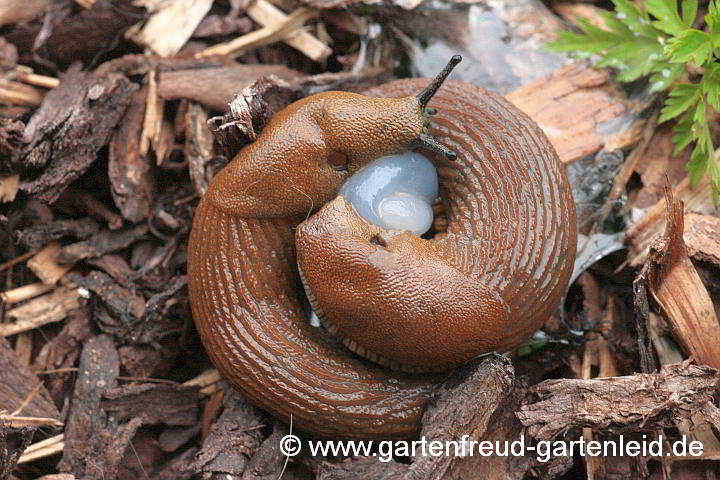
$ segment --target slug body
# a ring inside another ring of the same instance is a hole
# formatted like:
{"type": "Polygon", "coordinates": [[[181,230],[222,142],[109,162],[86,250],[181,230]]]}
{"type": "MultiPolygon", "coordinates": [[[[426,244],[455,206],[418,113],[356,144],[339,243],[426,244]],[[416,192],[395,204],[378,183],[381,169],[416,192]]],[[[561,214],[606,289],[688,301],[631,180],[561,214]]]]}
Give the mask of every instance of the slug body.
{"type": "Polygon", "coordinates": [[[449,227],[429,240],[366,222],[342,196],[333,199],[347,178],[373,159],[410,149],[427,133],[428,123],[415,95],[429,83],[425,78],[393,82],[368,92],[368,96],[339,92],[321,93],[296,102],[274,116],[255,142],[245,147],[214,180],[196,211],[190,238],[188,262],[189,290],[194,319],[209,356],[226,379],[260,406],[300,428],[331,438],[410,438],[419,432],[421,415],[438,375],[412,375],[383,367],[355,355],[325,330],[311,327],[303,311],[298,263],[313,297],[344,337],[352,337],[366,357],[381,356],[387,364],[452,367],[483,351],[510,349],[525,340],[549,318],[567,287],[575,252],[575,211],[566,174],[547,138],[532,120],[503,99],[480,88],[460,82],[446,82],[429,104],[437,110],[431,132],[442,144],[458,154],[454,162],[445,155],[433,154],[449,227]],[[309,212],[324,207],[306,222],[309,212]]]}

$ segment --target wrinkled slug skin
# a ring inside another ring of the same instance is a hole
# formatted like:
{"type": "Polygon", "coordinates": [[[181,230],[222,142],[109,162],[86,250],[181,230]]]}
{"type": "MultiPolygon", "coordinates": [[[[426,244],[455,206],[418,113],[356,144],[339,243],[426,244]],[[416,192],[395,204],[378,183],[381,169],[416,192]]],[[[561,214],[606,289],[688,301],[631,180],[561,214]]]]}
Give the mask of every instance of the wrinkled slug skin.
{"type": "MultiPolygon", "coordinates": [[[[300,304],[294,242],[295,229],[305,216],[256,215],[246,219],[221,205],[222,193],[218,187],[203,198],[196,210],[189,245],[188,269],[190,301],[198,331],[211,359],[224,377],[256,404],[288,422],[291,415],[295,427],[327,437],[376,439],[410,438],[418,434],[422,412],[434,385],[442,376],[412,376],[391,371],[357,358],[323,330],[310,327],[300,304]]],[[[502,350],[521,343],[547,320],[566,290],[575,255],[575,209],[565,172],[548,140],[535,123],[502,98],[463,82],[447,81],[429,104],[438,111],[432,118],[432,135],[459,155],[454,163],[434,155],[449,222],[448,231],[431,242],[432,262],[447,262],[444,268],[459,272],[472,283],[461,289],[467,296],[490,299],[492,306],[477,308],[498,312],[498,323],[488,320],[486,337],[492,347],[502,350]]],[[[393,82],[367,92],[373,97],[396,97],[415,95],[428,83],[427,78],[393,82]]],[[[423,339],[437,344],[418,346],[417,355],[428,349],[448,350],[464,326],[437,328],[438,336],[423,339]]],[[[319,245],[317,263],[336,254],[319,245]]],[[[340,273],[331,278],[320,287],[327,296],[340,273]]],[[[276,138],[263,132],[256,143],[276,138]]],[[[391,311],[377,317],[392,322],[391,311]]],[[[331,199],[335,192],[328,192],[319,203],[331,199]]],[[[391,300],[394,292],[386,290],[383,297],[391,300]]],[[[304,172],[310,180],[315,173],[308,168],[304,172]]],[[[307,193],[300,180],[295,185],[307,193]]],[[[429,273],[419,272],[416,281],[429,273]]]]}

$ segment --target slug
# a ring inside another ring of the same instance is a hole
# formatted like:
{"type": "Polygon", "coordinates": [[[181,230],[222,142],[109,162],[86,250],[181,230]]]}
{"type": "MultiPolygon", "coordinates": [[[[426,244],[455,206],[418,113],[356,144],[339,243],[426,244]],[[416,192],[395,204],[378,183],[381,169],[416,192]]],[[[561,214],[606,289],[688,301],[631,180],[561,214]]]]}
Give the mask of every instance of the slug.
{"type": "Polygon", "coordinates": [[[507,350],[521,343],[546,321],[566,291],[573,263],[576,239],[575,210],[566,173],[547,137],[530,118],[502,98],[473,85],[454,81],[443,82],[460,58],[456,55],[436,79],[397,80],[361,94],[328,91],[301,99],[275,114],[254,143],[245,146],[215,178],[196,209],[188,247],[189,294],[196,327],[210,358],[227,381],[261,407],[298,428],[324,437],[368,439],[411,438],[419,433],[422,412],[441,374],[399,371],[453,366],[484,350],[507,350]],[[376,158],[419,148],[429,154],[437,169],[447,228],[428,239],[370,224],[337,192],[349,177],[376,158]],[[298,261],[312,296],[341,336],[313,327],[306,319],[298,261]],[[345,348],[343,341],[374,361],[367,360],[345,348]],[[431,126],[426,113],[431,107],[435,112],[431,126]],[[368,317],[358,320],[355,308],[368,317]]]}

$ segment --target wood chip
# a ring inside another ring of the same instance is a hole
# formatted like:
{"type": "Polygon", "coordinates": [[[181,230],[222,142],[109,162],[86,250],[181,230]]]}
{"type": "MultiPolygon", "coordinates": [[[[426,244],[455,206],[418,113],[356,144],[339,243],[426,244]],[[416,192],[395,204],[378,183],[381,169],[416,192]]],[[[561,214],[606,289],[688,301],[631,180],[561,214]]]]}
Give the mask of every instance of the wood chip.
{"type": "Polygon", "coordinates": [[[28,268],[44,283],[49,284],[55,284],[67,273],[72,269],[73,264],[62,264],[57,261],[57,256],[63,247],[57,242],[51,242],[41,250],[34,255],[27,263],[28,268]]]}
{"type": "Polygon", "coordinates": [[[688,255],[694,259],[714,264],[716,267],[720,267],[720,218],[714,216],[689,213],[685,215],[685,228],[683,236],[687,249],[688,255]]]}
{"type": "Polygon", "coordinates": [[[191,386],[148,383],[144,384],[125,386],[106,390],[103,394],[102,409],[121,421],[129,420],[136,417],[141,418],[144,424],[161,424],[177,426],[191,426],[197,423],[200,404],[199,388],[191,386]]]}
{"type": "Polygon", "coordinates": [[[55,399],[65,399],[71,390],[76,377],[76,363],[81,353],[82,343],[93,335],[92,328],[90,324],[88,308],[83,308],[72,314],[67,320],[58,334],[42,346],[32,365],[33,370],[43,377],[47,389],[55,399]]]}
{"type": "MultiPolygon", "coordinates": [[[[427,442],[455,441],[459,446],[464,435],[468,441],[484,441],[494,416],[502,416],[503,412],[512,415],[513,411],[504,411],[514,389],[514,372],[509,359],[499,355],[491,355],[484,358],[474,360],[450,374],[449,378],[439,386],[423,416],[421,436],[427,442]]],[[[395,462],[380,462],[377,457],[357,457],[339,464],[324,462],[320,465],[317,478],[325,480],[340,480],[360,478],[382,478],[396,480],[455,478],[471,478],[456,473],[472,465],[461,466],[467,459],[452,452],[448,455],[416,455],[412,464],[408,465],[395,462]]],[[[497,476],[491,478],[509,478],[497,476]]]]}
{"type": "Polygon", "coordinates": [[[78,190],[70,188],[68,194],[72,203],[77,209],[88,214],[97,220],[106,222],[110,230],[116,230],[122,227],[124,222],[122,217],[113,211],[104,203],[95,198],[91,193],[84,190],[78,190]]]}
{"type": "Polygon", "coordinates": [[[76,219],[65,219],[47,222],[43,222],[21,230],[17,234],[17,239],[19,243],[29,248],[37,248],[42,247],[55,240],[78,240],[87,238],[101,230],[99,224],[88,217],[76,219]]]}
{"type": "MultiPolygon", "coordinates": [[[[678,155],[673,154],[675,147],[672,141],[672,126],[669,122],[655,126],[646,148],[632,167],[632,173],[640,174],[641,189],[630,192],[628,206],[639,211],[651,207],[657,202],[664,199],[664,191],[666,183],[670,181],[671,185],[677,185],[688,175],[685,167],[690,159],[691,148],[687,148],[678,155]]],[[[621,194],[627,194],[626,179],[621,194]]],[[[632,155],[638,149],[634,149],[632,155]]]]}
{"type": "MultiPolygon", "coordinates": [[[[7,177],[12,176],[10,174],[20,170],[22,167],[21,159],[24,146],[24,141],[23,137],[25,129],[23,122],[9,118],[4,118],[0,117],[0,170],[3,176],[7,177]]],[[[5,186],[6,191],[10,192],[13,190],[5,186]]]]}
{"type": "Polygon", "coordinates": [[[0,324],[0,336],[7,336],[34,329],[50,323],[61,321],[73,312],[81,307],[81,296],[76,288],[59,287],[49,294],[34,299],[21,306],[8,310],[5,315],[11,322],[0,324]]]}
{"type": "MultiPolygon", "coordinates": [[[[682,362],[684,357],[678,348],[676,343],[661,333],[661,323],[664,327],[664,321],[657,315],[651,313],[648,328],[648,332],[661,365],[668,365],[682,362]]],[[[720,451],[720,442],[713,432],[711,427],[702,412],[696,412],[689,419],[678,421],[677,428],[680,433],[703,443],[704,451],[720,451]]]]}
{"type": "Polygon", "coordinates": [[[44,75],[35,74],[30,67],[18,65],[14,71],[11,74],[12,79],[31,85],[49,89],[57,87],[60,82],[58,78],[44,75]]]}
{"type": "Polygon", "coordinates": [[[5,338],[0,338],[0,424],[9,421],[14,427],[35,426],[44,425],[50,427],[61,426],[60,415],[45,388],[35,374],[31,372],[27,366],[20,363],[15,353],[5,338]]]}
{"type": "Polygon", "coordinates": [[[549,138],[564,163],[570,163],[603,149],[610,150],[625,148],[637,142],[642,138],[645,121],[634,112],[647,105],[632,103],[617,89],[611,85],[609,71],[594,69],[585,63],[575,63],[557,70],[554,74],[523,86],[508,94],[506,98],[536,121],[549,138]]]}
{"type": "Polygon", "coordinates": [[[32,330],[18,334],[15,340],[15,352],[19,363],[25,366],[29,366],[32,358],[32,345],[33,339],[32,330]]]}
{"type": "Polygon", "coordinates": [[[35,428],[42,427],[62,427],[63,423],[57,419],[46,417],[36,417],[11,415],[0,413],[0,422],[12,428],[22,428],[31,427],[35,428]]]}
{"type": "Polygon", "coordinates": [[[36,17],[42,14],[50,4],[52,0],[5,0],[0,3],[0,26],[31,20],[36,17]]]}
{"type": "Polygon", "coordinates": [[[210,435],[205,439],[201,450],[190,467],[193,471],[206,473],[221,472],[225,475],[242,475],[248,465],[249,459],[261,444],[263,436],[257,426],[263,425],[264,417],[261,411],[254,406],[245,398],[233,390],[229,390],[223,401],[223,412],[214,424],[210,435]]]}
{"type": "Polygon", "coordinates": [[[203,107],[195,103],[190,103],[185,117],[186,145],[185,151],[188,158],[189,174],[196,192],[201,196],[206,192],[213,173],[208,166],[215,156],[214,145],[214,138],[207,123],[209,116],[203,107]]]}
{"type": "Polygon", "coordinates": [[[151,2],[146,0],[144,3],[149,6],[157,6],[157,9],[144,24],[141,29],[135,28],[129,30],[126,36],[137,43],[146,46],[153,52],[163,57],[167,57],[178,53],[192,35],[195,30],[212,6],[213,0],[175,0],[171,2],[151,2]]]}
{"type": "Polygon", "coordinates": [[[22,464],[57,454],[62,452],[64,448],[64,434],[59,434],[28,446],[18,460],[18,464],[22,464]]]}
{"type": "MultiPolygon", "coordinates": [[[[430,404],[423,416],[421,436],[429,441],[436,440],[444,441],[449,440],[460,441],[464,435],[469,435],[469,440],[484,440],[489,425],[493,416],[504,410],[505,403],[513,389],[514,371],[511,363],[506,357],[499,355],[491,355],[472,361],[451,373],[449,378],[436,389],[430,404]]],[[[444,478],[460,457],[452,455],[418,456],[410,467],[407,478],[444,478]]]]}
{"type": "MultiPolygon", "coordinates": [[[[323,61],[332,54],[332,49],[314,36],[307,32],[303,31],[298,34],[288,39],[284,40],[285,43],[300,51],[311,59],[317,62],[323,61]]],[[[287,15],[268,1],[264,0],[256,0],[251,3],[246,12],[249,17],[264,27],[273,27],[281,24],[287,20],[287,15]]]]}
{"type": "Polygon", "coordinates": [[[54,203],[68,186],[83,174],[97,158],[97,151],[106,145],[112,132],[129,104],[131,94],[138,88],[123,75],[111,73],[101,78],[91,73],[81,72],[79,68],[70,68],[61,79],[61,84],[49,92],[41,106],[35,113],[26,127],[25,136],[29,139],[23,161],[26,168],[44,168],[38,177],[21,183],[21,190],[47,203],[54,203]]]}
{"type": "Polygon", "coordinates": [[[148,137],[145,153],[141,144],[144,133],[143,123],[147,121],[146,110],[147,88],[133,94],[130,105],[126,112],[110,142],[109,153],[108,174],[111,184],[111,192],[114,203],[125,218],[134,223],[140,222],[149,217],[154,199],[154,184],[150,160],[147,155],[150,141],[148,137]]]}
{"type": "Polygon", "coordinates": [[[40,105],[43,99],[44,95],[42,91],[29,85],[13,81],[0,78],[0,103],[3,103],[13,105],[23,105],[36,106],[40,105]]]}
{"type": "Polygon", "coordinates": [[[219,373],[216,369],[211,369],[206,371],[194,378],[182,384],[186,386],[201,386],[201,394],[208,396],[220,390],[221,377],[219,373]]]}
{"type": "Polygon", "coordinates": [[[19,175],[9,175],[11,176],[0,177],[0,201],[5,203],[14,201],[14,200],[19,188],[19,175]]]}
{"type": "Polygon", "coordinates": [[[25,253],[0,264],[0,272],[8,269],[31,258],[38,253],[34,250],[25,253]]]}
{"type": "Polygon", "coordinates": [[[596,27],[607,30],[602,14],[608,11],[592,4],[582,3],[558,2],[553,2],[552,9],[568,21],[575,23],[578,18],[586,20],[596,27]]]}
{"type": "Polygon", "coordinates": [[[132,437],[142,423],[138,418],[121,425],[108,421],[108,417],[100,407],[103,392],[116,386],[116,381],[119,371],[119,360],[112,338],[106,335],[98,335],[85,342],[80,360],[78,377],[74,389],[65,430],[65,446],[62,459],[57,468],[62,472],[70,472],[79,478],[94,479],[115,478],[121,461],[132,437]]]}
{"type": "Polygon", "coordinates": [[[31,48],[45,60],[66,66],[76,62],[81,62],[86,66],[90,66],[97,62],[101,52],[106,52],[115,48],[126,30],[132,25],[142,21],[147,16],[144,8],[137,6],[136,0],[113,0],[113,2],[98,2],[88,9],[72,9],[66,4],[65,8],[49,8],[44,21],[49,28],[35,38],[31,48]]]}
{"type": "Polygon", "coordinates": [[[259,29],[228,42],[215,45],[204,50],[195,55],[196,58],[216,56],[229,56],[236,57],[251,49],[261,46],[270,44],[282,40],[290,39],[301,34],[301,29],[303,24],[310,19],[318,16],[319,12],[314,9],[303,7],[296,10],[281,22],[259,29]]]}
{"type": "Polygon", "coordinates": [[[61,247],[57,253],[57,260],[64,263],[74,263],[84,259],[98,257],[108,253],[123,249],[145,236],[148,232],[148,228],[147,224],[139,224],[120,230],[103,230],[92,236],[86,240],[61,247]]]}
{"type": "Polygon", "coordinates": [[[717,370],[707,366],[696,366],[686,362],[662,367],[659,373],[603,378],[589,380],[561,379],[544,381],[530,389],[539,397],[538,401],[524,405],[516,415],[527,429],[527,433],[538,440],[550,440],[571,428],[585,426],[615,433],[639,429],[650,430],[667,426],[673,426],[675,422],[688,418],[706,403],[711,402],[719,384],[717,370]]]}
{"type": "Polygon", "coordinates": [[[666,190],[666,199],[668,211],[668,221],[664,235],[654,241],[650,247],[648,261],[640,274],[648,278],[651,294],[662,310],[674,332],[674,336],[698,363],[720,368],[720,325],[716,316],[714,307],[706,288],[687,254],[687,250],[683,239],[684,225],[683,205],[681,201],[673,199],[669,185],[666,190]]]}
{"type": "Polygon", "coordinates": [[[194,100],[215,110],[224,112],[236,94],[257,80],[270,75],[274,75],[284,80],[289,81],[299,78],[304,75],[283,65],[262,64],[264,65],[230,65],[220,68],[202,68],[187,70],[166,71],[159,73],[158,92],[161,97],[170,100],[182,98],[194,100]]]}
{"type": "MultiPolygon", "coordinates": [[[[665,197],[657,201],[642,218],[633,224],[627,231],[627,237],[631,247],[628,257],[629,265],[635,267],[641,265],[646,261],[650,245],[656,237],[660,236],[667,226],[667,206],[665,197]]],[[[686,177],[683,181],[672,189],[672,197],[683,203],[686,211],[695,213],[711,215],[717,211],[712,201],[710,181],[704,178],[696,187],[690,187],[689,177],[686,177]]]]}
{"type": "Polygon", "coordinates": [[[158,136],[161,128],[163,117],[163,113],[165,102],[158,96],[157,85],[157,70],[151,70],[148,74],[148,86],[145,90],[146,95],[144,113],[144,119],[140,139],[140,154],[147,155],[150,149],[151,144],[158,136]]]}

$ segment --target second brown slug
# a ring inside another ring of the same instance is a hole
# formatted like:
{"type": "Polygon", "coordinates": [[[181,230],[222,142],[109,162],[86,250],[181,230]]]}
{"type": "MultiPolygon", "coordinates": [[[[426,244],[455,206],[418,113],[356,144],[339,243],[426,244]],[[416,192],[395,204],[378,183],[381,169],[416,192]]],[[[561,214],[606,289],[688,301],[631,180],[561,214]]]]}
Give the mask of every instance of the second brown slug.
{"type": "Polygon", "coordinates": [[[574,261],[576,237],[575,210],[566,173],[548,139],[529,117],[498,96],[467,83],[449,81],[438,89],[459,59],[456,55],[437,79],[404,80],[385,84],[362,95],[332,91],[303,98],[276,114],[254,143],[247,145],[215,179],[197,208],[190,237],[188,264],[189,290],[194,320],[209,356],[225,378],[262,408],[306,431],[335,438],[410,438],[419,432],[421,415],[432,389],[441,377],[436,374],[411,374],[400,371],[448,369],[484,352],[509,350],[523,342],[547,320],[565,292],[574,261]],[[345,180],[375,158],[416,148],[432,152],[448,227],[427,239],[370,225],[341,196],[333,200],[345,180]],[[325,329],[312,327],[306,318],[298,262],[312,301],[353,351],[396,369],[386,368],[356,355],[325,329]],[[429,104],[435,112],[431,128],[426,113],[429,104]],[[309,211],[320,211],[305,221],[309,211]]]}

